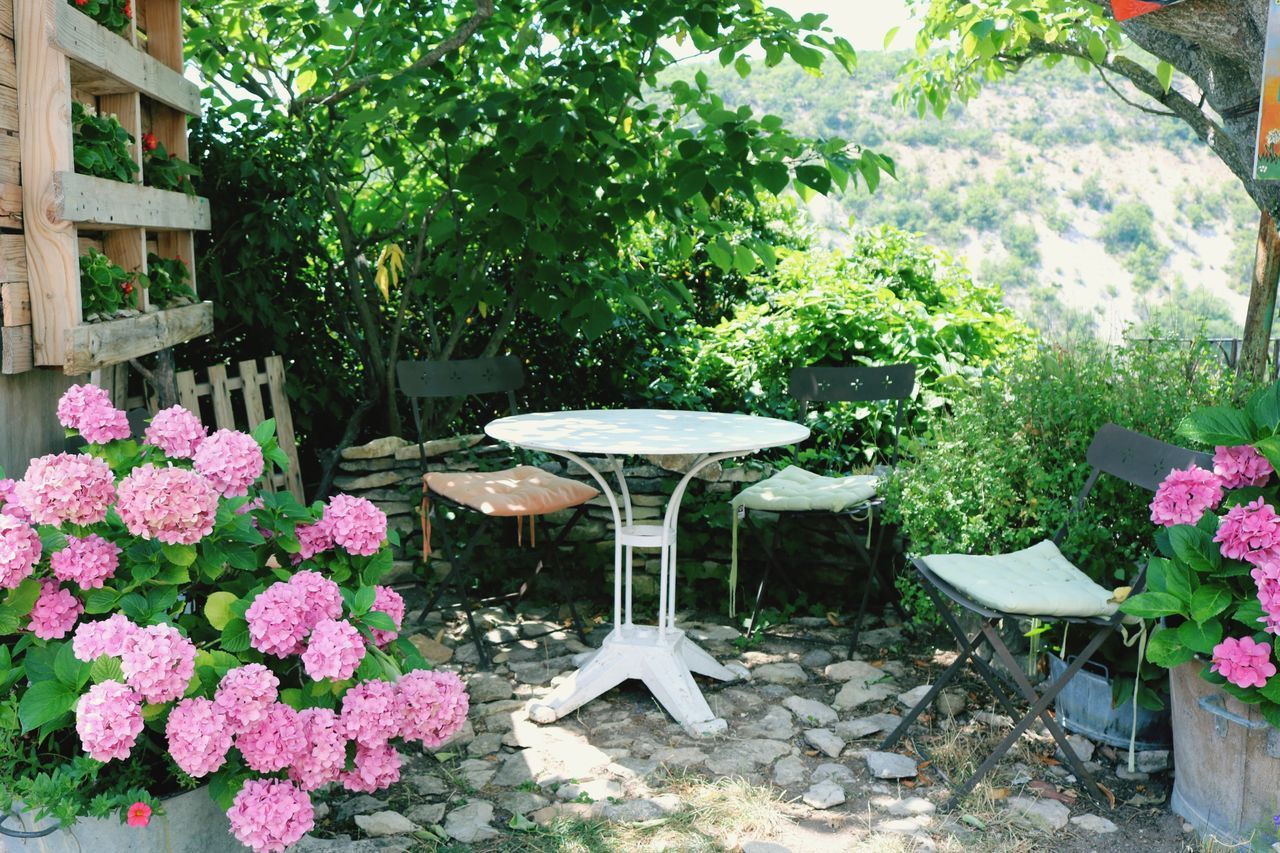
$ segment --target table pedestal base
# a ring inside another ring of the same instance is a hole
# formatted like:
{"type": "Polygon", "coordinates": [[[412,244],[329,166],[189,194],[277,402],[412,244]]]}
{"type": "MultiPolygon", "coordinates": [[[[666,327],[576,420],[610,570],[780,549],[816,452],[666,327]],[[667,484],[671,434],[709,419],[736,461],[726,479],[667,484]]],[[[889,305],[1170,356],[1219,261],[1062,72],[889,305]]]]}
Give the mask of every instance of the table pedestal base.
{"type": "Polygon", "coordinates": [[[686,637],[683,630],[670,628],[660,636],[657,626],[629,625],[611,631],[600,648],[548,696],[529,704],[529,718],[538,723],[553,722],[628,679],[640,679],[662,705],[691,736],[699,737],[723,732],[728,724],[714,715],[693,678],[694,673],[724,681],[735,680],[741,676],[720,663],[686,637]]]}

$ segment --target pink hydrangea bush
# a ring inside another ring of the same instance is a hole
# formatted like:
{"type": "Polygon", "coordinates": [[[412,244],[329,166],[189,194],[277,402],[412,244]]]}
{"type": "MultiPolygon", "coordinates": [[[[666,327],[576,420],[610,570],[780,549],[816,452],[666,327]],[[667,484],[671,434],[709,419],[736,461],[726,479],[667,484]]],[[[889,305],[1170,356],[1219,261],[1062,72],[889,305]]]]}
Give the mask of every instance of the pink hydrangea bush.
{"type": "Polygon", "coordinates": [[[1151,521],[1166,526],[1178,524],[1195,524],[1203,515],[1206,510],[1214,508],[1221,502],[1223,495],[1222,483],[1214,472],[1192,466],[1186,471],[1173,470],[1160,485],[1151,504],[1151,521]]]}
{"type": "Polygon", "coordinates": [[[1266,484],[1274,471],[1268,460],[1251,445],[1234,446],[1216,446],[1213,458],[1213,472],[1219,479],[1225,489],[1235,489],[1248,486],[1261,486],[1266,484]]]}
{"type": "Polygon", "coordinates": [[[367,500],[338,495],[310,510],[290,495],[262,492],[258,485],[285,461],[267,424],[250,435],[222,429],[210,436],[195,416],[176,406],[154,416],[142,442],[128,440],[127,422],[93,386],[76,386],[60,401],[58,419],[89,442],[81,452],[54,454],[33,460],[21,481],[0,480],[0,587],[11,592],[0,605],[15,609],[17,632],[2,636],[16,667],[34,653],[42,659],[14,689],[23,734],[74,729],[74,735],[45,739],[52,774],[65,774],[78,754],[98,760],[93,778],[66,785],[57,797],[23,780],[5,780],[36,813],[85,813],[87,803],[59,801],[81,783],[123,815],[141,815],[190,778],[213,782],[236,838],[255,851],[281,851],[298,840],[315,822],[309,793],[330,784],[371,793],[399,779],[403,743],[439,746],[464,724],[469,703],[461,681],[453,674],[429,672],[416,648],[398,635],[406,617],[403,597],[377,580],[390,565],[387,517],[367,500]],[[135,787],[137,778],[149,779],[149,791],[135,787]]]}
{"type": "Polygon", "coordinates": [[[1224,639],[1213,648],[1211,670],[1219,673],[1231,683],[1243,688],[1252,687],[1262,687],[1270,677],[1276,674],[1277,668],[1271,661],[1271,645],[1267,643],[1259,643],[1249,637],[1224,639]]]}

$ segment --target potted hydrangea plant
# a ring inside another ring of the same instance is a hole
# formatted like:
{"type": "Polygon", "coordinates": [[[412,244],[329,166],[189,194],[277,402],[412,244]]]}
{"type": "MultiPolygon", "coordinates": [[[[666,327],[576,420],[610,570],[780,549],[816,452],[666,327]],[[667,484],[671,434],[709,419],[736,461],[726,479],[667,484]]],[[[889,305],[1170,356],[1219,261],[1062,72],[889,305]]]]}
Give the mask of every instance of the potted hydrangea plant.
{"type": "Polygon", "coordinates": [[[1276,664],[1280,643],[1280,495],[1280,386],[1280,382],[1255,393],[1243,408],[1211,407],[1192,412],[1178,428],[1183,437],[1215,448],[1212,471],[1194,467],[1168,473],[1151,504],[1151,520],[1161,527],[1156,536],[1158,553],[1148,564],[1145,591],[1128,599],[1121,608],[1130,615],[1157,620],[1146,646],[1146,661],[1170,670],[1176,774],[1172,801],[1173,809],[1199,827],[1233,844],[1245,841],[1262,828],[1274,842],[1274,819],[1280,812],[1280,682],[1276,664]]]}
{"type": "MultiPolygon", "coordinates": [[[[18,825],[16,814],[70,828],[79,818],[119,818],[139,831],[165,809],[165,797],[201,787],[225,810],[233,837],[255,851],[281,851],[313,828],[312,792],[329,784],[369,793],[397,781],[403,744],[441,745],[463,725],[469,704],[462,682],[454,673],[434,672],[399,631],[405,604],[397,592],[378,583],[391,564],[386,517],[367,500],[340,495],[308,509],[289,495],[258,488],[267,467],[285,465],[269,421],[251,435],[225,429],[208,434],[195,416],[177,406],[154,415],[141,442],[131,439],[128,421],[99,387],[73,386],[57,405],[58,420],[87,443],[82,452],[53,454],[32,460],[22,480],[0,480],[0,724],[4,731],[0,780],[0,834],[18,825]]],[[[141,833],[128,849],[148,850],[141,833]]]]}

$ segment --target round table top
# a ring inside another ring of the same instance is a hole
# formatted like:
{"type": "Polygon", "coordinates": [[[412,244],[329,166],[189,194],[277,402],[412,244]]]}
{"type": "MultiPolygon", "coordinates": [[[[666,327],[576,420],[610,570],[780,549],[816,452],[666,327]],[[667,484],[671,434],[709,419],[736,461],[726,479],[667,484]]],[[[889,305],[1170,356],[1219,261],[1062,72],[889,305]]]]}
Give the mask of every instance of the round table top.
{"type": "Polygon", "coordinates": [[[485,432],[494,439],[534,450],[623,455],[671,455],[752,452],[765,448],[798,443],[809,436],[808,427],[780,419],[738,414],[652,409],[620,409],[616,410],[587,410],[524,414],[498,419],[485,426],[485,432]]]}

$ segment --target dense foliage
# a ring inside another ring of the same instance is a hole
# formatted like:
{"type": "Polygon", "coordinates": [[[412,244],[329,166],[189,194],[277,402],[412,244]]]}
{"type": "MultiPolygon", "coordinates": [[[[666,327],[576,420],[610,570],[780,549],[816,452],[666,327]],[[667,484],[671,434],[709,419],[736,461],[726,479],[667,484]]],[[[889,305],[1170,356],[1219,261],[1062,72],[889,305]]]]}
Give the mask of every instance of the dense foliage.
{"type": "Polygon", "coordinates": [[[114,115],[95,115],[78,101],[72,101],[73,155],[76,169],[84,174],[131,183],[138,171],[138,166],[132,155],[131,146],[134,140],[114,115]]]}
{"type": "Polygon", "coordinates": [[[90,247],[88,251],[79,257],[80,284],[82,313],[86,318],[96,315],[103,319],[110,319],[122,308],[132,307],[132,296],[137,275],[124,269],[110,260],[108,256],[96,248],[90,247]]]}

